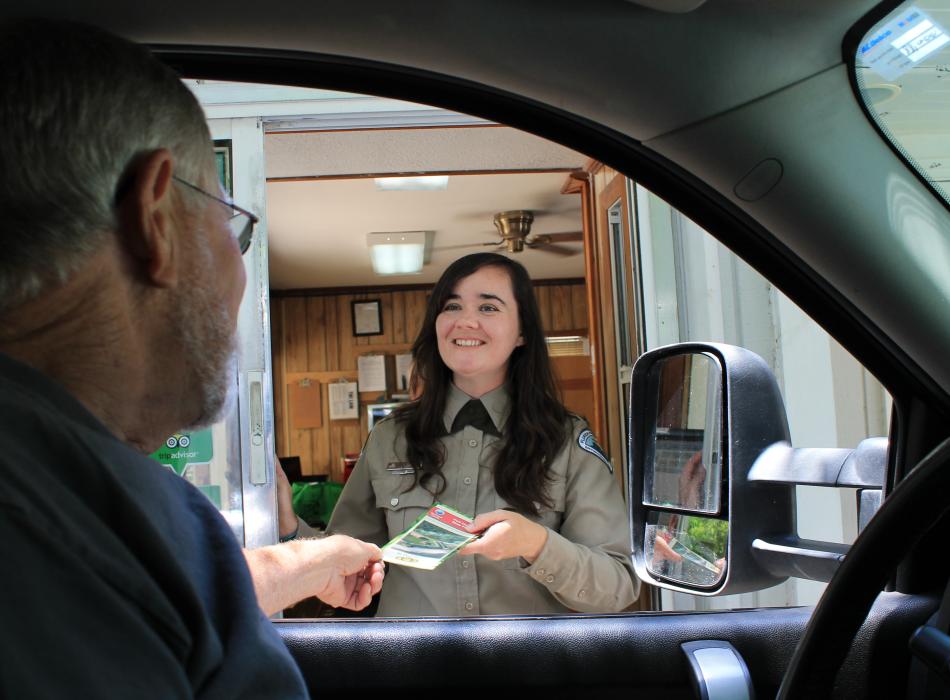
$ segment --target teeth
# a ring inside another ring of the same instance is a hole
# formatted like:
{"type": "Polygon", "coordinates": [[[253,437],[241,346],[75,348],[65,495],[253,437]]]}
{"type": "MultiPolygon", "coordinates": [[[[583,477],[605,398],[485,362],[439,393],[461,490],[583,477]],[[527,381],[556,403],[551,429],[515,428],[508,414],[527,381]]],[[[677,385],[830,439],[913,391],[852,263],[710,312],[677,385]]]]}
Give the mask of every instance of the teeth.
{"type": "Polygon", "coordinates": [[[474,347],[483,344],[482,341],[476,340],[458,339],[454,341],[457,346],[470,347],[474,347]]]}

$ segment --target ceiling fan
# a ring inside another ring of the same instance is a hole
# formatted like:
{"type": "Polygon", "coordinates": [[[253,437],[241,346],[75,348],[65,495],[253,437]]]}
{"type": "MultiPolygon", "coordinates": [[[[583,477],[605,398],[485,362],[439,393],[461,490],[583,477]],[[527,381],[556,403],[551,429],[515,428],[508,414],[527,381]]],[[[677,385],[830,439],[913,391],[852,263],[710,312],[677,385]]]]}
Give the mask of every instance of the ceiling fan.
{"type": "Polygon", "coordinates": [[[525,247],[555,254],[567,256],[576,254],[581,251],[557,244],[558,242],[583,241],[583,235],[581,231],[541,234],[531,236],[530,231],[534,218],[534,212],[527,210],[513,210],[496,213],[492,219],[494,225],[501,240],[483,243],[479,245],[503,247],[510,253],[522,252],[525,247]]]}

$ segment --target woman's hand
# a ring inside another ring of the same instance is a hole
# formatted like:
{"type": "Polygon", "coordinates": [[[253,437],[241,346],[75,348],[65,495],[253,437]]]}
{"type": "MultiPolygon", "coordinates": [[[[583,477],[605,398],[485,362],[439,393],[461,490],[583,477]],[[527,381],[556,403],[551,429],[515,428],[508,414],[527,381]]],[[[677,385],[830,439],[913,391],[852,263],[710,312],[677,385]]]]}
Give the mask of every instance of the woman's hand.
{"type": "Polygon", "coordinates": [[[498,510],[478,515],[468,527],[468,531],[474,533],[482,533],[479,539],[463,547],[459,553],[464,555],[479,554],[491,560],[497,560],[520,557],[531,563],[538,557],[547,540],[548,532],[546,528],[513,511],[505,510],[498,510]]]}
{"type": "Polygon", "coordinates": [[[285,539],[297,531],[298,521],[293,506],[292,498],[293,494],[291,485],[288,478],[282,468],[279,460],[275,455],[275,468],[277,497],[278,523],[279,538],[285,539]]]}
{"type": "Polygon", "coordinates": [[[663,561],[667,561],[678,562],[682,561],[682,556],[675,552],[670,546],[666,538],[662,534],[657,534],[655,541],[653,563],[657,564],[663,561]]]}
{"type": "Polygon", "coordinates": [[[706,469],[702,462],[702,451],[696,451],[685,464],[679,478],[679,507],[696,509],[705,504],[701,504],[702,489],[706,476],[706,469]]]}

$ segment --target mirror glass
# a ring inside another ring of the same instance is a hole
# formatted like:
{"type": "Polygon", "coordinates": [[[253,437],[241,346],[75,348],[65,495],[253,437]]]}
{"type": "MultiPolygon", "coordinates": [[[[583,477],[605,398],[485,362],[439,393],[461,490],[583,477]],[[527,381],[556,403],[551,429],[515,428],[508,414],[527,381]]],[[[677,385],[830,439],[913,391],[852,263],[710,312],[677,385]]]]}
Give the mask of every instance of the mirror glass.
{"type": "Polygon", "coordinates": [[[714,586],[721,581],[725,572],[728,531],[728,521],[714,518],[655,512],[651,514],[646,525],[645,540],[645,562],[652,574],[695,586],[714,586]]]}
{"type": "Polygon", "coordinates": [[[719,515],[721,502],[722,375],[718,359],[705,353],[688,353],[667,357],[657,362],[651,370],[648,385],[657,397],[652,431],[648,434],[645,454],[643,504],[674,508],[719,515]]]}

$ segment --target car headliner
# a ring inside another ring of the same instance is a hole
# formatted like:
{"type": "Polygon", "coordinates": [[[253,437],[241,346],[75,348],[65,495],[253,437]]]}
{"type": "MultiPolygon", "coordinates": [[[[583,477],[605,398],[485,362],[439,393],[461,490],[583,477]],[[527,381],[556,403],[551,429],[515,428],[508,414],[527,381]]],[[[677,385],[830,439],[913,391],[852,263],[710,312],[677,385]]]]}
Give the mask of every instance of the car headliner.
{"type": "Polygon", "coordinates": [[[153,5],[107,0],[86,3],[60,0],[2,9],[0,16],[36,15],[84,20],[159,48],[194,77],[253,78],[368,91],[467,111],[558,139],[627,173],[669,200],[753,264],[831,332],[895,393],[922,390],[946,405],[950,388],[950,324],[945,322],[944,304],[950,297],[950,274],[927,273],[926,260],[950,260],[950,216],[946,207],[879,136],[855,99],[842,44],[850,27],[877,4],[869,0],[710,0],[692,13],[672,14],[646,9],[622,0],[526,2],[441,2],[277,3],[170,0],[153,5]],[[736,185],[767,158],[781,162],[781,180],[754,202],[736,196],[736,185]]]}

